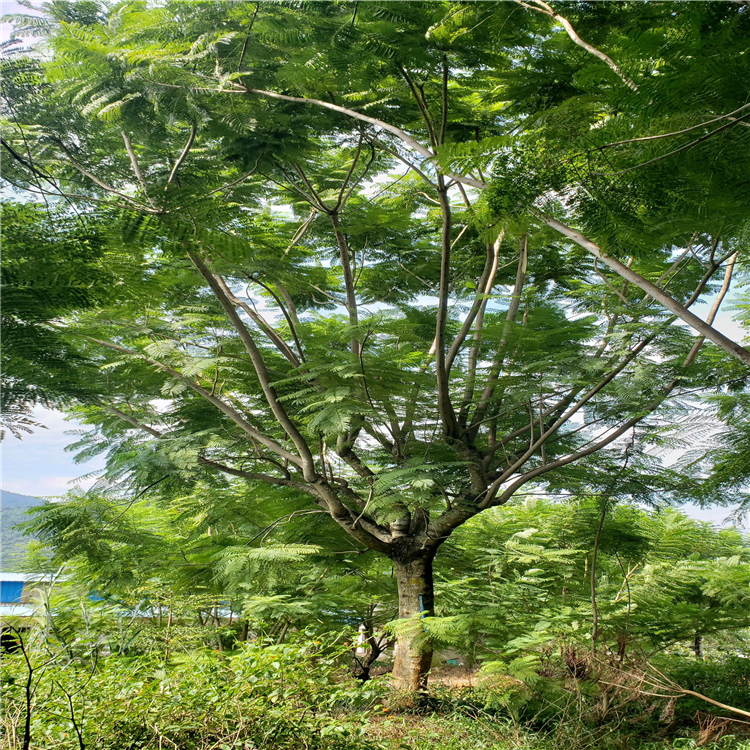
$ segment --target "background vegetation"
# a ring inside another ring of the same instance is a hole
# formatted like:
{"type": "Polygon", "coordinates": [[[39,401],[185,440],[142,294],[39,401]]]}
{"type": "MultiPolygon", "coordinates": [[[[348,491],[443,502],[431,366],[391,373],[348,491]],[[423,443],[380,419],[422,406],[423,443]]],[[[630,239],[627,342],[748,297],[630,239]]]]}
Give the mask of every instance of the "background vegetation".
{"type": "Polygon", "coordinates": [[[740,708],[750,705],[750,606],[750,544],[735,530],[719,530],[672,510],[654,513],[629,505],[608,506],[599,530],[602,506],[595,497],[561,503],[533,497],[470,522],[463,537],[445,546],[443,571],[436,582],[441,607],[420,623],[418,636],[437,652],[430,695],[419,705],[404,704],[388,687],[389,647],[398,609],[394,573],[376,557],[337,555],[337,551],[298,543],[305,526],[277,525],[259,549],[246,546],[256,527],[200,526],[200,516],[188,515],[189,497],[177,522],[165,523],[166,510],[140,500],[123,517],[121,506],[88,495],[36,510],[32,525],[57,554],[49,566],[66,559],[65,578],[44,595],[32,629],[23,633],[24,648],[3,657],[5,746],[22,747],[25,716],[31,715],[32,748],[152,748],[172,744],[187,748],[241,747],[392,748],[464,747],[468,741],[481,748],[689,747],[691,741],[734,750],[745,747],[743,717],[705,699],[740,708]],[[359,623],[365,624],[369,643],[355,652],[359,623]],[[591,568],[594,543],[598,548],[596,568],[591,568]]]}

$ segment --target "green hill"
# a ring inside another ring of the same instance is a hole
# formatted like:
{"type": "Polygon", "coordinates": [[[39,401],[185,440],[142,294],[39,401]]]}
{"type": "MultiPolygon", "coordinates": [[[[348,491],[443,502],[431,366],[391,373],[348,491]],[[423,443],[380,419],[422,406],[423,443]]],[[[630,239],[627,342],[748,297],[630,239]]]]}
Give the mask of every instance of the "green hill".
{"type": "Polygon", "coordinates": [[[26,536],[14,526],[29,519],[25,514],[28,509],[46,502],[41,498],[28,496],[10,492],[2,491],[0,495],[0,568],[4,571],[12,571],[17,568],[29,542],[30,537],[26,536]]]}

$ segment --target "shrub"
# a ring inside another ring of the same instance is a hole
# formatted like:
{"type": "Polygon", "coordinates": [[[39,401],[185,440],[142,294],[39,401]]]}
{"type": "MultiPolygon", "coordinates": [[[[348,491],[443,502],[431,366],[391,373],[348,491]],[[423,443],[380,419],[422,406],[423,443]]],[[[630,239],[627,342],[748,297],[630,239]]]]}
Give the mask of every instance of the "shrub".
{"type": "MultiPolygon", "coordinates": [[[[363,738],[365,709],[356,720],[342,709],[365,708],[377,698],[377,685],[335,679],[340,649],[325,649],[317,644],[304,642],[281,645],[248,644],[229,656],[206,650],[189,652],[174,658],[168,665],[153,657],[126,658],[110,657],[93,664],[81,659],[45,664],[41,654],[35,674],[35,704],[32,713],[32,746],[37,750],[79,750],[83,746],[100,750],[149,750],[153,748],[178,747],[182,750],[224,749],[253,750],[257,748],[327,750],[363,750],[373,746],[363,738]]],[[[8,655],[3,664],[4,732],[7,749],[21,748],[24,715],[24,687],[27,673],[22,655],[8,655]]]]}

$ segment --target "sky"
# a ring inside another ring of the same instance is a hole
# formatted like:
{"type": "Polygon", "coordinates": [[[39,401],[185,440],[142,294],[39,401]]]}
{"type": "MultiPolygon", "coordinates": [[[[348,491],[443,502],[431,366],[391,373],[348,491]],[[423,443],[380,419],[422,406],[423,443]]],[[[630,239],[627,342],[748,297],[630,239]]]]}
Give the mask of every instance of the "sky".
{"type": "MultiPolygon", "coordinates": [[[[78,478],[103,468],[104,462],[100,456],[81,464],[74,463],[74,454],[65,449],[77,439],[70,431],[82,428],[79,423],[67,419],[62,413],[39,408],[34,413],[34,418],[47,428],[39,429],[19,440],[9,434],[0,445],[0,484],[4,490],[26,495],[47,497],[62,495],[74,487],[89,488],[96,479],[92,478],[78,482],[78,478]]],[[[731,303],[725,303],[725,308],[719,314],[713,326],[735,341],[742,341],[744,333],[727,309],[731,307],[731,303]]],[[[694,506],[685,506],[684,510],[694,517],[717,524],[723,524],[732,508],[717,508],[701,509],[694,506]]],[[[0,15],[11,13],[29,13],[30,11],[11,0],[0,0],[0,15]]],[[[8,38],[11,30],[10,24],[0,22],[0,41],[8,38]]],[[[709,309],[705,306],[695,310],[699,315],[709,309]]]]}
{"type": "MultiPolygon", "coordinates": [[[[25,14],[34,15],[33,11],[21,5],[13,0],[0,0],[0,17],[7,14],[25,14]]],[[[9,23],[0,23],[0,40],[7,40],[12,32],[12,25],[9,23]]],[[[41,5],[42,0],[35,0],[34,5],[41,5]]]]}
{"type": "MultiPolygon", "coordinates": [[[[0,19],[4,16],[10,14],[35,15],[41,15],[28,7],[24,7],[14,0],[0,0],[0,19]]],[[[11,36],[13,29],[13,24],[0,21],[0,42],[7,41],[11,36]]],[[[32,37],[23,37],[25,44],[33,44],[36,40],[32,37]]],[[[33,5],[38,7],[43,5],[44,0],[30,0],[33,5]]]]}

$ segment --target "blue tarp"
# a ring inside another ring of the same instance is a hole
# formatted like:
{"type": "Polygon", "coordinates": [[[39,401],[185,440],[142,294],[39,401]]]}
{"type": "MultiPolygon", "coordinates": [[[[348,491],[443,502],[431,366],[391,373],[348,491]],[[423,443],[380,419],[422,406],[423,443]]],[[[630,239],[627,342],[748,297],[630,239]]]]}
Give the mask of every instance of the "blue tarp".
{"type": "Polygon", "coordinates": [[[2,581],[0,584],[0,603],[15,603],[20,602],[24,585],[24,581],[2,581]]]}

